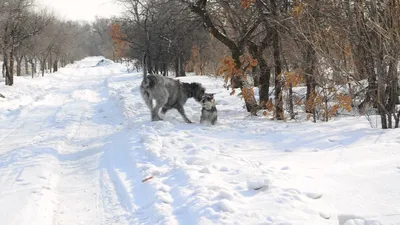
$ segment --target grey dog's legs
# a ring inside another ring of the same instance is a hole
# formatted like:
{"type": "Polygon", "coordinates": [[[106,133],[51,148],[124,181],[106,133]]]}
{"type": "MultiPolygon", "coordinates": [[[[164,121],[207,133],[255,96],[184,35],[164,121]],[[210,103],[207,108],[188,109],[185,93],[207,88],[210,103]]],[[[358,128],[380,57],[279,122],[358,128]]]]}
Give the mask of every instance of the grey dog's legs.
{"type": "Polygon", "coordinates": [[[144,98],[144,100],[146,104],[150,111],[152,111],[153,107],[153,104],[152,99],[148,98],[144,98]]]}
{"type": "Polygon", "coordinates": [[[162,107],[161,112],[163,114],[165,114],[169,109],[170,111],[170,108],[164,107],[162,107]]]}
{"type": "Polygon", "coordinates": [[[160,108],[166,104],[167,100],[168,99],[160,99],[156,100],[156,105],[153,110],[152,113],[152,120],[155,121],[162,120],[160,116],[159,115],[160,108]]]}
{"type": "Polygon", "coordinates": [[[145,92],[142,92],[142,95],[146,105],[147,105],[148,108],[151,113],[151,115],[152,121],[154,117],[153,112],[153,103],[152,99],[151,99],[149,94],[145,92]]]}
{"type": "Polygon", "coordinates": [[[183,106],[180,105],[176,107],[176,108],[182,117],[184,118],[185,122],[190,123],[192,123],[187,117],[185,114],[185,112],[183,106]]]}
{"type": "Polygon", "coordinates": [[[202,112],[200,119],[200,123],[203,124],[205,120],[205,117],[203,113],[202,112]]]}

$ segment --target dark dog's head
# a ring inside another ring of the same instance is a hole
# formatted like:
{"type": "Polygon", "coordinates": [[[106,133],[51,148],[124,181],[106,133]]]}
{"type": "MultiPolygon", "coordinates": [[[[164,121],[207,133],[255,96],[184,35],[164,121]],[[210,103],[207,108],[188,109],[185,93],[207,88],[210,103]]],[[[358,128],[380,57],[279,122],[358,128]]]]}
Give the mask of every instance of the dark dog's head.
{"type": "Polygon", "coordinates": [[[215,107],[215,103],[214,94],[212,93],[205,93],[203,96],[201,101],[202,107],[206,109],[206,110],[210,110],[211,108],[215,107]]]}
{"type": "Polygon", "coordinates": [[[198,102],[200,102],[201,101],[206,89],[199,83],[195,82],[191,82],[193,83],[183,83],[186,90],[188,94],[188,97],[192,97],[198,102]]]}

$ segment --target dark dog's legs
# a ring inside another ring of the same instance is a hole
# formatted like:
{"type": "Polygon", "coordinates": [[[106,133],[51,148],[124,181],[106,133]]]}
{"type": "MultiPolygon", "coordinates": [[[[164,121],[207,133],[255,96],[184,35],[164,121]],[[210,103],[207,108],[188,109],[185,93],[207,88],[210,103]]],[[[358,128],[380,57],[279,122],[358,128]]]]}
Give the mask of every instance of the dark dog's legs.
{"type": "Polygon", "coordinates": [[[200,123],[203,124],[205,119],[205,116],[203,114],[203,112],[200,118],[200,123]]]}
{"type": "Polygon", "coordinates": [[[192,123],[187,117],[185,114],[185,112],[183,106],[180,105],[176,107],[176,108],[185,121],[185,122],[190,123],[192,123]]]}

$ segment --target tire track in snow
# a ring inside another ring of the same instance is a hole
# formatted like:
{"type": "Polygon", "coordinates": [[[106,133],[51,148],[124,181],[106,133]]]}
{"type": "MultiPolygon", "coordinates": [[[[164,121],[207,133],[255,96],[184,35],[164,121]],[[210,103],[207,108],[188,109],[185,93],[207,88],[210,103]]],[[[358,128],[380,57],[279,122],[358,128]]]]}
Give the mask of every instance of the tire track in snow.
{"type": "Polygon", "coordinates": [[[169,193],[170,188],[169,186],[157,181],[157,178],[146,182],[141,181],[152,174],[148,172],[149,167],[153,166],[153,158],[148,153],[140,137],[141,124],[133,121],[142,119],[143,115],[138,115],[139,111],[143,110],[143,105],[129,98],[133,95],[140,97],[140,93],[132,93],[128,88],[132,87],[136,90],[142,80],[136,79],[132,80],[132,75],[123,75],[110,79],[108,84],[111,94],[128,122],[126,133],[132,135],[121,139],[129,139],[128,146],[123,147],[121,151],[117,154],[113,154],[114,158],[112,160],[117,168],[118,173],[116,173],[120,179],[115,179],[120,181],[119,186],[125,187],[132,200],[130,204],[134,205],[134,211],[131,215],[134,219],[134,224],[181,224],[177,220],[173,212],[172,203],[175,201],[169,193]],[[136,105],[128,105],[128,110],[125,109],[127,101],[136,105]]]}
{"type": "Polygon", "coordinates": [[[121,137],[124,133],[122,129],[122,114],[117,110],[115,110],[116,106],[108,91],[108,78],[104,80],[102,90],[100,91],[101,95],[105,102],[97,111],[98,112],[98,116],[103,122],[117,124],[117,131],[111,136],[107,138],[107,144],[104,145],[104,153],[101,158],[100,165],[100,185],[102,193],[102,198],[101,200],[105,210],[104,220],[104,224],[131,224],[133,219],[132,214],[134,208],[131,195],[128,190],[128,188],[124,182],[117,169],[119,164],[129,165],[130,161],[126,164],[123,162],[129,158],[122,157],[123,161],[115,161],[115,157],[119,156],[121,152],[128,150],[127,145],[128,137],[121,137]]]}
{"type": "MultiPolygon", "coordinates": [[[[116,193],[106,191],[105,188],[112,186],[111,182],[103,178],[100,166],[106,143],[103,139],[115,131],[115,125],[97,120],[91,122],[91,117],[98,113],[95,108],[102,102],[94,102],[90,92],[78,92],[83,88],[101,92],[103,80],[112,74],[110,70],[106,69],[99,70],[97,75],[96,68],[90,73],[84,74],[91,69],[83,68],[79,70],[71,70],[72,74],[65,75],[72,79],[60,86],[56,91],[70,100],[56,107],[51,107],[46,103],[42,108],[47,110],[45,116],[38,106],[36,114],[23,108],[24,115],[17,117],[22,125],[16,127],[11,135],[18,134],[24,128],[27,132],[27,139],[21,139],[25,142],[18,142],[22,147],[13,152],[8,152],[0,156],[0,171],[8,170],[11,178],[1,178],[2,188],[13,187],[10,191],[0,191],[0,202],[11,202],[14,195],[18,195],[21,203],[14,203],[5,210],[0,211],[8,214],[9,222],[1,221],[10,224],[127,224],[118,213],[119,205],[115,206],[108,205],[104,199],[110,199],[115,198],[116,193]],[[118,209],[108,213],[103,210],[111,207],[118,209]],[[76,90],[77,101],[70,95],[76,90]],[[35,119],[35,124],[28,121],[35,119]],[[23,213],[24,217],[15,214],[23,213]],[[90,78],[87,74],[91,74],[90,78]]],[[[49,100],[46,96],[43,100],[49,100]]]]}
{"type": "MultiPolygon", "coordinates": [[[[60,162],[61,170],[61,174],[59,185],[57,188],[58,196],[58,206],[56,220],[56,224],[105,224],[103,193],[101,182],[101,173],[98,167],[100,163],[101,157],[104,153],[103,145],[102,141],[95,141],[96,138],[101,138],[107,135],[112,130],[99,128],[95,132],[88,135],[87,131],[92,132],[89,128],[94,126],[90,120],[98,103],[92,101],[91,96],[79,95],[74,94],[76,91],[86,87],[91,90],[96,94],[102,77],[98,77],[92,81],[85,82],[76,89],[71,92],[71,97],[76,100],[65,106],[63,111],[67,121],[66,128],[68,131],[62,142],[58,147],[57,151],[60,162]]],[[[85,74],[85,69],[81,69],[78,74],[85,74]]]]}
{"type": "MultiPolygon", "coordinates": [[[[15,118],[14,121],[7,129],[11,129],[7,133],[0,138],[0,145],[2,145],[3,144],[5,140],[9,139],[9,137],[15,135],[17,131],[21,130],[26,123],[26,121],[30,119],[36,115],[37,108],[37,102],[33,101],[17,110],[21,113],[19,113],[18,117],[15,118]]],[[[35,100],[42,99],[46,96],[50,95],[47,93],[45,93],[35,97],[35,100]]],[[[43,124],[46,123],[44,119],[43,124]]],[[[57,90],[58,88],[59,87],[54,88],[57,90]]]]}
{"type": "MultiPolygon", "coordinates": [[[[54,109],[46,109],[43,104],[47,96],[52,96],[50,92],[35,98],[40,101],[33,102],[22,108],[16,120],[13,124],[20,123],[5,137],[15,142],[6,142],[1,146],[10,149],[5,153],[0,155],[0,169],[3,173],[0,183],[0,192],[4,199],[10,198],[14,195],[19,195],[20,203],[1,211],[9,212],[7,217],[12,221],[12,224],[27,224],[35,221],[46,224],[53,220],[53,210],[55,206],[56,197],[53,191],[58,182],[57,175],[58,168],[57,163],[53,157],[36,148],[36,144],[42,139],[46,137],[46,134],[54,130],[45,126],[54,114],[54,109]],[[14,214],[15,211],[24,214],[24,218],[14,214]],[[17,141],[22,139],[22,143],[17,141]],[[15,178],[12,177],[17,174],[15,178]]],[[[59,82],[52,89],[59,90],[59,82]]]]}

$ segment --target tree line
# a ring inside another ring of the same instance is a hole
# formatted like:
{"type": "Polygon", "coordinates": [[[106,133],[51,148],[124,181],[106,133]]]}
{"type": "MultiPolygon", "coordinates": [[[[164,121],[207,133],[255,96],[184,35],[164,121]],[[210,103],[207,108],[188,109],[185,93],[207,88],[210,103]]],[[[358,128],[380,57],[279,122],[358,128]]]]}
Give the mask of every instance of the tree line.
{"type": "Polygon", "coordinates": [[[380,115],[382,128],[398,128],[400,119],[399,98],[400,16],[400,0],[244,0],[115,0],[126,8],[121,16],[109,19],[99,18],[92,23],[62,21],[45,11],[33,10],[33,2],[29,0],[0,0],[0,50],[4,60],[3,71],[7,85],[13,85],[12,75],[34,73],[38,63],[43,75],[45,70],[54,71],[65,64],[89,55],[103,55],[116,61],[127,59],[133,60],[138,68],[145,52],[149,57],[146,68],[149,72],[167,76],[172,72],[177,76],[185,76],[188,71],[201,75],[212,74],[224,77],[233,94],[238,94],[243,98],[245,107],[250,114],[257,115],[261,112],[277,120],[296,119],[296,110],[301,109],[306,112],[307,118],[315,122],[319,120],[327,121],[341,112],[350,111],[359,113],[367,116],[374,113],[380,115]],[[301,93],[297,87],[305,87],[305,94],[301,93]],[[259,99],[254,96],[257,90],[259,99]]]}
{"type": "MultiPolygon", "coordinates": [[[[14,84],[14,76],[33,75],[40,73],[44,76],[45,72],[56,72],[60,67],[86,56],[99,55],[107,55],[108,50],[110,45],[107,40],[102,40],[99,30],[103,29],[110,24],[104,24],[104,19],[99,19],[94,23],[74,21],[67,21],[59,19],[51,12],[45,9],[40,10],[34,0],[0,0],[0,53],[2,64],[2,74],[5,79],[5,84],[10,86],[14,84]]],[[[107,19],[105,23],[110,23],[107,19]]]]}
{"type": "Polygon", "coordinates": [[[150,56],[147,67],[149,72],[167,75],[169,68],[174,69],[176,76],[184,76],[186,71],[200,73],[212,73],[224,76],[232,88],[239,88],[248,112],[254,115],[260,112],[271,113],[276,120],[283,120],[296,117],[295,108],[302,107],[310,119],[327,121],[341,111],[356,111],[362,114],[376,113],[380,115],[382,128],[398,128],[400,116],[399,103],[399,89],[400,17],[400,0],[385,0],[379,1],[365,0],[264,0],[118,0],[126,9],[125,14],[113,22],[120,24],[119,32],[125,35],[118,38],[126,47],[122,55],[139,60],[144,52],[150,56]],[[306,86],[306,92],[304,98],[297,92],[296,86],[306,86]],[[254,87],[258,87],[259,101],[254,97],[254,87]]]}

